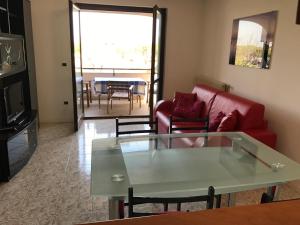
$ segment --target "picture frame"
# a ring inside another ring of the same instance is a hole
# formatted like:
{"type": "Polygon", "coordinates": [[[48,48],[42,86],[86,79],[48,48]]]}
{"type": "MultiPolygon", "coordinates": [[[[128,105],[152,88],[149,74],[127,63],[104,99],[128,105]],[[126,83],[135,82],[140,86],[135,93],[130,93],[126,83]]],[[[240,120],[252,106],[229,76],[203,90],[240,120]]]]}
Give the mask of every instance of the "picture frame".
{"type": "Polygon", "coordinates": [[[239,66],[253,68],[266,69],[270,69],[272,54],[274,46],[274,42],[277,22],[278,10],[251,16],[235,19],[233,20],[233,24],[231,42],[230,51],[229,64],[239,66]]]}

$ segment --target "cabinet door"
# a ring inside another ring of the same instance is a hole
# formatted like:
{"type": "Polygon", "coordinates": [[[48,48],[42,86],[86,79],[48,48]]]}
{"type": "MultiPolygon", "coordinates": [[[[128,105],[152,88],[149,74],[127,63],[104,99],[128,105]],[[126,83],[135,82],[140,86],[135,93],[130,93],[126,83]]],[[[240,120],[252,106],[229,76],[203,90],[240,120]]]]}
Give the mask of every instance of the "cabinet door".
{"type": "Polygon", "coordinates": [[[27,162],[30,157],[29,148],[28,133],[28,129],[26,129],[16,136],[10,140],[9,140],[7,144],[8,154],[9,163],[10,175],[11,177],[15,175],[18,171],[20,171],[27,162]]]}
{"type": "Polygon", "coordinates": [[[9,163],[10,177],[14,176],[14,175],[22,169],[27,163],[31,157],[35,150],[37,145],[37,123],[35,119],[26,129],[16,136],[10,140],[9,140],[7,144],[8,154],[9,163]]]}

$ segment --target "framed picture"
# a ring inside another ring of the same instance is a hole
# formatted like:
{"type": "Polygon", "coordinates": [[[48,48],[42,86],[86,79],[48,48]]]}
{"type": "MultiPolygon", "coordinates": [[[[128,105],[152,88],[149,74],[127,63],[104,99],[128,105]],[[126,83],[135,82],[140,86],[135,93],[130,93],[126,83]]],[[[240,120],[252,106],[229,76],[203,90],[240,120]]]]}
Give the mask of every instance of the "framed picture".
{"type": "Polygon", "coordinates": [[[233,22],[232,36],[231,40],[230,57],[229,62],[230,64],[245,67],[266,69],[270,69],[271,59],[272,53],[274,45],[274,39],[276,28],[277,18],[278,12],[276,11],[266,13],[242,18],[235,19],[233,22]]]}

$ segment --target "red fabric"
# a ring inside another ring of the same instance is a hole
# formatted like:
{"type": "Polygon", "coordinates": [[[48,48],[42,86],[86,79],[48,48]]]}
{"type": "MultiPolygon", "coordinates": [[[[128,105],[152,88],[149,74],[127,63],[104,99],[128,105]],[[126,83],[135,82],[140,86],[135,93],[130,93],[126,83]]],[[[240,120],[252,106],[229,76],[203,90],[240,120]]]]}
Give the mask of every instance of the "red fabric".
{"type": "MultiPolygon", "coordinates": [[[[197,95],[196,98],[204,102],[204,108],[203,106],[201,117],[209,115],[210,121],[213,121],[218,115],[221,111],[227,114],[235,110],[239,111],[238,112],[238,120],[236,128],[234,131],[241,131],[246,133],[269,146],[275,149],[277,137],[275,133],[267,129],[268,124],[264,117],[264,106],[260,104],[244,98],[227,93],[221,91],[211,87],[201,84],[194,86],[193,93],[197,95]]],[[[171,100],[166,101],[162,100],[156,105],[155,109],[154,114],[158,119],[158,127],[159,133],[168,133],[170,124],[169,117],[172,113],[174,108],[174,104],[171,100]]],[[[184,133],[189,131],[178,131],[184,133]]]]}
{"type": "Polygon", "coordinates": [[[171,114],[174,108],[174,104],[173,101],[169,100],[162,100],[158,102],[157,103],[154,108],[154,114],[159,111],[163,111],[168,113],[171,114]]]}
{"type": "Polygon", "coordinates": [[[213,102],[217,94],[223,92],[220,90],[203,84],[199,84],[195,86],[192,92],[193,93],[197,95],[197,100],[203,101],[204,103],[202,111],[200,115],[201,118],[204,117],[208,116],[213,102]]]}
{"type": "Polygon", "coordinates": [[[204,103],[199,101],[196,101],[190,105],[190,103],[188,103],[183,99],[179,99],[175,108],[173,112],[173,115],[177,117],[188,118],[190,119],[199,118],[200,116],[201,111],[203,107],[204,103]],[[182,102],[183,101],[185,102],[182,102]]]}
{"type": "Polygon", "coordinates": [[[192,105],[196,100],[197,95],[192,93],[188,93],[176,92],[175,94],[174,103],[175,107],[176,107],[178,103],[186,105],[188,104],[192,105]]]}
{"type": "Polygon", "coordinates": [[[222,120],[226,115],[222,112],[219,112],[217,116],[211,121],[210,120],[209,127],[209,132],[213,132],[217,131],[217,129],[219,126],[222,120]]]}
{"type": "Polygon", "coordinates": [[[238,120],[238,112],[239,111],[235,110],[234,111],[230,113],[222,119],[221,123],[220,124],[217,129],[218,132],[222,132],[235,131],[236,129],[237,124],[238,120]]]}
{"type": "Polygon", "coordinates": [[[216,97],[212,105],[211,110],[209,115],[212,120],[217,116],[220,111],[224,112],[226,115],[235,110],[239,111],[238,119],[238,123],[236,129],[239,130],[253,129],[260,128],[264,126],[264,106],[258,103],[252,101],[232,94],[226,93],[219,93],[216,97]]]}
{"type": "Polygon", "coordinates": [[[158,132],[162,134],[170,133],[169,132],[169,128],[170,122],[169,118],[170,114],[166,112],[162,111],[157,111],[156,116],[158,120],[158,132]]]}
{"type": "Polygon", "coordinates": [[[265,144],[274,149],[276,148],[277,135],[273,132],[267,129],[253,129],[249,130],[244,130],[245,133],[260,141],[265,144]]]}

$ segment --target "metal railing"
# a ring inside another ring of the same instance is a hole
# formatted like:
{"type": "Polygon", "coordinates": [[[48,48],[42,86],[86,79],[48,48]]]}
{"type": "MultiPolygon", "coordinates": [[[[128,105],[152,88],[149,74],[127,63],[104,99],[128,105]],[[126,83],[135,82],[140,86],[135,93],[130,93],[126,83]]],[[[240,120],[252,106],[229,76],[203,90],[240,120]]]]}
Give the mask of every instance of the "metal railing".
{"type": "Polygon", "coordinates": [[[144,69],[140,68],[105,68],[101,67],[103,68],[99,68],[91,67],[93,68],[85,67],[81,69],[84,70],[97,70],[102,71],[100,70],[104,71],[102,70],[112,71],[113,76],[115,76],[117,70],[118,71],[123,71],[120,73],[127,71],[136,71],[134,72],[143,71],[147,71],[146,73],[152,72],[151,71],[151,69],[147,68],[144,69]]]}

